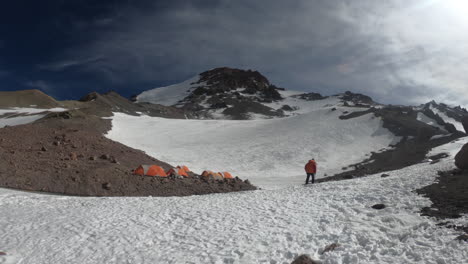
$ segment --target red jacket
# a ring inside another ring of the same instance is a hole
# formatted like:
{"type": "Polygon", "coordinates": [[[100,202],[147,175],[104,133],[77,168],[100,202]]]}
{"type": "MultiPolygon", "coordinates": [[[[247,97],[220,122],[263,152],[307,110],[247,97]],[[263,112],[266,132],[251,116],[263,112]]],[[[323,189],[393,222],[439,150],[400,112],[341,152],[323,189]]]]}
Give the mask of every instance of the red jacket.
{"type": "Polygon", "coordinates": [[[306,173],[316,173],[317,169],[317,165],[315,161],[313,160],[309,160],[309,162],[305,165],[305,169],[306,173]]]}

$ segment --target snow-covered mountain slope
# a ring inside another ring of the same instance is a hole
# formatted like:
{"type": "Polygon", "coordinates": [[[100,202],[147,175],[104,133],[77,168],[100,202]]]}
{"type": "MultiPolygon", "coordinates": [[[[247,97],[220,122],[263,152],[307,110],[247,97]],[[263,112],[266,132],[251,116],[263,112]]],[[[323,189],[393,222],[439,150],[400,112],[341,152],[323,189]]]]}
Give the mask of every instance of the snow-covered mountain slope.
{"type": "Polygon", "coordinates": [[[175,105],[180,101],[190,95],[192,91],[203,84],[194,84],[200,80],[200,76],[196,76],[181,83],[164,87],[162,87],[146,91],[140,94],[136,98],[136,102],[146,102],[155,104],[159,104],[167,106],[175,105]]]}
{"type": "Polygon", "coordinates": [[[62,112],[68,109],[60,108],[41,109],[35,108],[27,108],[13,107],[15,108],[0,109],[0,128],[7,126],[12,126],[26,124],[31,123],[42,118],[46,116],[47,113],[54,112],[62,112]]]}
{"type": "MultiPolygon", "coordinates": [[[[240,193],[183,197],[158,198],[154,197],[90,198],[49,195],[0,189],[0,250],[7,254],[0,257],[0,263],[44,264],[53,263],[280,263],[290,263],[297,255],[305,253],[324,264],[349,263],[404,263],[437,264],[463,263],[468,257],[467,244],[454,239],[461,234],[455,230],[436,226],[437,220],[419,215],[420,208],[431,205],[430,200],[416,194],[413,190],[434,182],[438,170],[453,169],[453,156],[435,164],[423,163],[388,173],[391,177],[383,178],[378,175],[346,181],[324,183],[305,187],[299,186],[275,190],[263,190],[240,193]],[[341,244],[336,250],[320,255],[324,247],[333,243],[341,244]],[[374,210],[370,206],[383,202],[387,207],[382,210],[374,210]]],[[[445,151],[453,153],[468,141],[466,139],[437,149],[433,153],[445,151]]],[[[455,224],[468,224],[468,216],[456,220],[455,224]]]]}
{"type": "Polygon", "coordinates": [[[137,117],[115,112],[112,121],[112,129],[106,136],[131,147],[143,150],[153,156],[172,164],[184,164],[199,173],[206,169],[218,171],[229,171],[243,178],[248,178],[254,183],[264,187],[282,186],[290,184],[300,184],[304,179],[303,165],[311,158],[315,158],[319,165],[318,178],[344,171],[343,168],[363,160],[373,151],[378,151],[397,143],[400,139],[384,128],[382,120],[371,113],[347,120],[338,119],[346,111],[360,111],[360,108],[341,107],[339,98],[331,97],[326,99],[306,102],[293,98],[289,101],[298,100],[301,104],[301,114],[279,119],[237,120],[181,120],[158,118],[143,116],[137,117]]]}
{"type": "Polygon", "coordinates": [[[433,107],[431,107],[431,110],[436,114],[440,116],[444,121],[445,122],[454,125],[457,130],[460,131],[464,132],[464,128],[461,122],[453,118],[448,116],[445,112],[433,107]]]}
{"type": "Polygon", "coordinates": [[[424,111],[427,113],[427,111],[437,119],[439,119],[439,123],[444,122],[451,125],[455,129],[462,132],[466,132],[462,122],[468,122],[468,111],[460,106],[449,106],[442,103],[438,103],[434,101],[424,104],[416,109],[424,111]]]}
{"type": "MultiPolygon", "coordinates": [[[[203,119],[244,120],[266,119],[287,117],[310,112],[311,102],[328,98],[317,93],[308,93],[301,91],[290,91],[271,84],[267,78],[257,71],[225,68],[217,68],[201,73],[193,78],[179,84],[158,88],[143,92],[135,98],[137,102],[143,102],[173,106],[185,112],[189,118],[203,119]]],[[[384,105],[374,102],[369,96],[348,92],[329,97],[340,99],[340,106],[353,108],[358,107],[373,113],[377,116],[382,116],[386,127],[394,127],[392,132],[404,137],[416,137],[415,132],[420,128],[427,132],[432,126],[433,130],[428,132],[431,136],[443,134],[452,134],[458,131],[464,133],[463,120],[468,128],[468,113],[465,109],[432,102],[417,107],[384,105]],[[410,129],[396,129],[402,126],[410,126],[410,129]],[[405,133],[412,129],[413,133],[405,133]]],[[[357,111],[354,109],[348,112],[357,111]]]]}

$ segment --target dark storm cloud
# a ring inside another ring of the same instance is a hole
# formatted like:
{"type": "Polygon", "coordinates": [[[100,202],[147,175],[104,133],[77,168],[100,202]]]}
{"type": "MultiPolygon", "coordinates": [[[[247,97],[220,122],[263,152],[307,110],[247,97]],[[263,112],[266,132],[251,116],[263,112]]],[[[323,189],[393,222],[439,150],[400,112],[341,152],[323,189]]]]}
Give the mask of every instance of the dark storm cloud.
{"type": "Polygon", "coordinates": [[[0,78],[2,78],[10,74],[9,73],[9,72],[4,70],[0,70],[0,78]]]}
{"type": "Polygon", "coordinates": [[[443,2],[430,0],[354,1],[337,0],[259,1],[240,0],[236,1],[222,0],[218,1],[174,1],[170,3],[158,1],[142,1],[138,7],[133,4],[119,4],[98,19],[91,20],[93,24],[105,27],[88,42],[67,49],[54,61],[46,63],[50,70],[61,70],[73,66],[86,72],[98,75],[116,84],[149,83],[162,84],[180,81],[207,69],[223,66],[257,69],[262,72],[275,84],[291,89],[320,92],[328,94],[350,90],[368,94],[383,102],[392,103],[420,103],[433,99],[468,105],[468,98],[459,95],[466,94],[468,49],[461,43],[467,43],[468,37],[460,32],[467,32],[468,22],[460,21],[451,10],[443,8],[443,2]]]}

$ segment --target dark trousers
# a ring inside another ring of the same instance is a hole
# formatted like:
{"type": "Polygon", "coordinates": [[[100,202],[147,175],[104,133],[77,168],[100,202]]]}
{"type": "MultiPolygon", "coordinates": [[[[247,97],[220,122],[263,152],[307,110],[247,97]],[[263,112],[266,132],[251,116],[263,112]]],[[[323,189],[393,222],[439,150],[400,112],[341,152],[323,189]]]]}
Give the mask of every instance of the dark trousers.
{"type": "Polygon", "coordinates": [[[315,173],[307,173],[306,184],[310,183],[309,182],[309,178],[312,177],[312,179],[311,183],[314,183],[315,181],[315,173]]]}

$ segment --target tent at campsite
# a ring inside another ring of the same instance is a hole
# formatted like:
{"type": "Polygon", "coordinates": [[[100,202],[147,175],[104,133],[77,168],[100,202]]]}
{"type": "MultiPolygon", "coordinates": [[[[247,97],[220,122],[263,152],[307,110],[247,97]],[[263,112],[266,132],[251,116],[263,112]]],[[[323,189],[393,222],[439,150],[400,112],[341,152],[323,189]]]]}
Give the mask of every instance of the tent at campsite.
{"type": "Polygon", "coordinates": [[[188,172],[190,172],[190,171],[187,166],[177,166],[176,168],[172,168],[167,171],[166,174],[169,175],[176,177],[189,177],[188,172]]]}
{"type": "Polygon", "coordinates": [[[233,176],[228,172],[221,172],[220,174],[224,177],[222,178],[229,179],[233,179],[233,176]]]}
{"type": "Polygon", "coordinates": [[[219,173],[216,173],[212,171],[203,171],[202,176],[204,178],[219,180],[222,180],[223,179],[223,175],[219,173]]]}
{"type": "Polygon", "coordinates": [[[155,165],[140,165],[134,172],[135,175],[148,176],[152,176],[167,177],[167,175],[163,168],[159,166],[155,165]]]}

